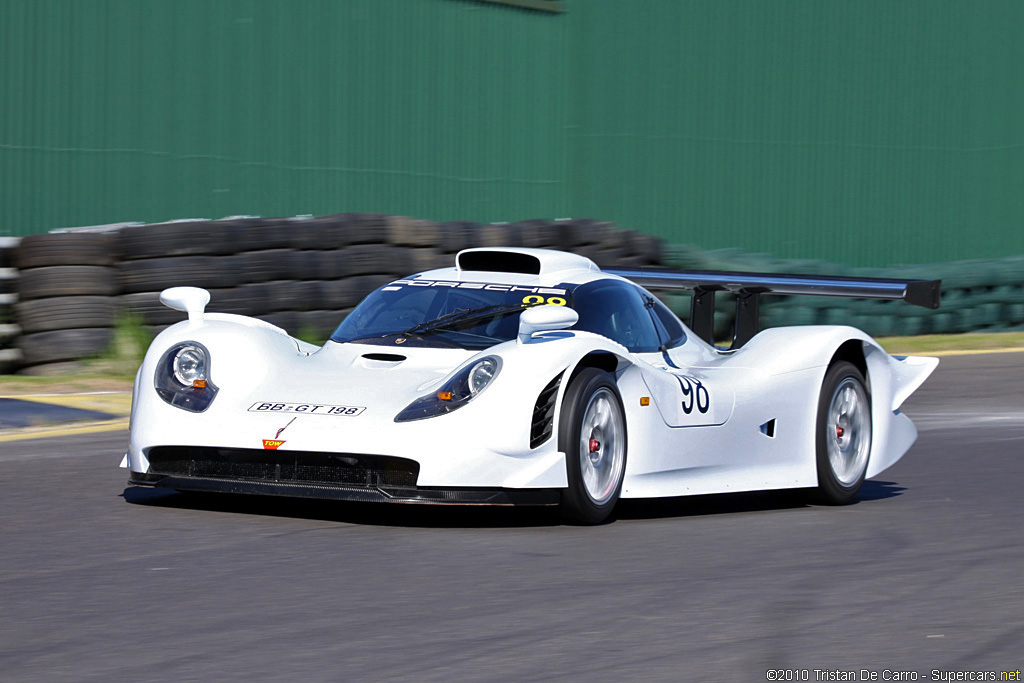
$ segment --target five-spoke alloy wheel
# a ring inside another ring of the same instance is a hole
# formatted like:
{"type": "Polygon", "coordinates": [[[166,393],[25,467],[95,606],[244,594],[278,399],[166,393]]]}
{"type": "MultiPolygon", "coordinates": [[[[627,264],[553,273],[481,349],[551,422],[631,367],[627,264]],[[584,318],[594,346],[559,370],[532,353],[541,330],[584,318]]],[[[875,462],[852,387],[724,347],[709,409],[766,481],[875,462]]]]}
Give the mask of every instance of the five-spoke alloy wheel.
{"type": "Polygon", "coordinates": [[[848,503],[857,494],[865,478],[872,441],[872,423],[870,398],[863,375],[858,368],[849,362],[841,361],[833,364],[826,373],[819,400],[816,439],[818,486],[818,497],[825,502],[836,504],[848,503]]]}
{"type": "Polygon", "coordinates": [[[583,368],[573,379],[566,390],[559,425],[559,449],[566,453],[568,486],[562,493],[561,509],[564,517],[571,521],[586,524],[596,524],[606,520],[619,498],[625,469],[627,448],[625,416],[620,395],[612,377],[606,372],[593,368],[583,368]]]}

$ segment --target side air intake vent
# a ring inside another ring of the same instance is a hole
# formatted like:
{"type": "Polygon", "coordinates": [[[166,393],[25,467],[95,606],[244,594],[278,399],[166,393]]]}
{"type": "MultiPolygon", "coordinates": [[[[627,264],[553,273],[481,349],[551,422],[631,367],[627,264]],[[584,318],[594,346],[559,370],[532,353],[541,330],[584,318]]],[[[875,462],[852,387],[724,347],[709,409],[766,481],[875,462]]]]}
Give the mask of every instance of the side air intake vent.
{"type": "Polygon", "coordinates": [[[535,256],[528,254],[497,251],[469,251],[461,253],[458,257],[458,266],[460,270],[514,273],[537,275],[541,273],[541,261],[535,256]]]}
{"type": "Polygon", "coordinates": [[[536,448],[548,440],[552,434],[554,410],[562,372],[553,378],[544,388],[539,395],[533,411],[533,418],[531,429],[530,449],[536,448]]]}

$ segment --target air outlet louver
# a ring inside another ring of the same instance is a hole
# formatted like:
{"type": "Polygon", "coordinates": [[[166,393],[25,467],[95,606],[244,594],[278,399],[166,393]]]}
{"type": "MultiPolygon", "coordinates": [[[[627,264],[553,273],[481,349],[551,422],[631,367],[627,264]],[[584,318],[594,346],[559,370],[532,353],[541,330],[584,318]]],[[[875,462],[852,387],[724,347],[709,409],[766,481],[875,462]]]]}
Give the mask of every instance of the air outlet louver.
{"type": "Polygon", "coordinates": [[[535,448],[547,441],[551,437],[553,426],[553,420],[557,395],[562,374],[558,373],[545,387],[540,393],[534,407],[531,429],[530,449],[535,448]]]}

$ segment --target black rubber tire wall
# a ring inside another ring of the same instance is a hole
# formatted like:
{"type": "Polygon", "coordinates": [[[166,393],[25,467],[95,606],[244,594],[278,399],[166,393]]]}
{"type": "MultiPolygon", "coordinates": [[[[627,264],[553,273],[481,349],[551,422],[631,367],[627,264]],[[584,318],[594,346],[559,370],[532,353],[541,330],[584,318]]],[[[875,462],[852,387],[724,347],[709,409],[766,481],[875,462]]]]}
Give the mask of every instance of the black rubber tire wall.
{"type": "Polygon", "coordinates": [[[18,294],[21,301],[52,297],[83,295],[92,295],[109,296],[117,293],[118,289],[115,278],[116,269],[99,266],[50,266],[21,271],[18,286],[18,294]]]}
{"type": "Polygon", "coordinates": [[[21,270],[48,266],[77,265],[109,266],[114,263],[113,252],[114,240],[110,234],[102,233],[49,233],[29,235],[22,239],[16,250],[16,265],[21,270]]]}
{"type": "Polygon", "coordinates": [[[15,311],[17,323],[25,335],[40,332],[68,329],[113,327],[116,309],[116,298],[101,296],[65,296],[28,301],[15,304],[15,311]]]}
{"type": "Polygon", "coordinates": [[[75,360],[98,355],[107,350],[112,340],[113,334],[111,328],[87,328],[58,330],[25,335],[19,338],[18,345],[22,351],[24,364],[29,366],[58,361],[75,360]]]}

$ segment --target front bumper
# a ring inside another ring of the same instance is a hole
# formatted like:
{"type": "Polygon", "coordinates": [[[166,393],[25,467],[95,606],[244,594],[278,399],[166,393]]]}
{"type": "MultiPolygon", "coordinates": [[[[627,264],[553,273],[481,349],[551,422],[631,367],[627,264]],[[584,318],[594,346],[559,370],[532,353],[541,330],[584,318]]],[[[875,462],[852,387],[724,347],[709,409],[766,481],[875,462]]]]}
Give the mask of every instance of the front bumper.
{"type": "Polygon", "coordinates": [[[516,489],[469,487],[422,487],[417,485],[420,464],[412,460],[387,456],[325,452],[279,451],[234,448],[179,446],[153,448],[150,453],[148,473],[131,471],[129,484],[189,491],[236,493],[353,501],[472,505],[553,505],[558,503],[560,495],[558,489],[516,489]]]}

